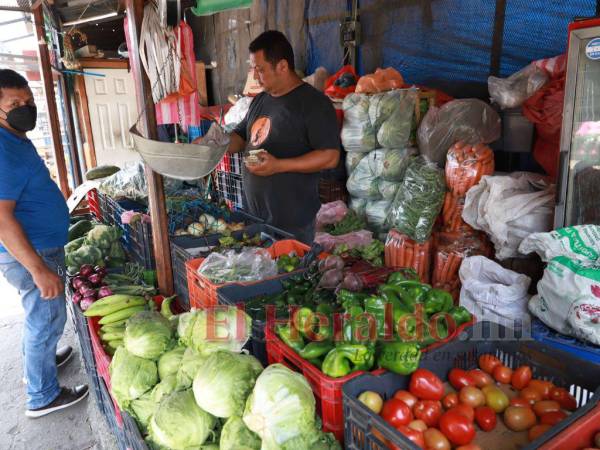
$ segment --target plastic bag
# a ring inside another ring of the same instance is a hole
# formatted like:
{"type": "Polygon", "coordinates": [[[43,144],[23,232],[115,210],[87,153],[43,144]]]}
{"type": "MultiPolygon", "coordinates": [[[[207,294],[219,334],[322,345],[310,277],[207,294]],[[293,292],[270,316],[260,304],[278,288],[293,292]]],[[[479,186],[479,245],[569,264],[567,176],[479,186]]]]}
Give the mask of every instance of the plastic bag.
{"type": "Polygon", "coordinates": [[[355,212],[358,216],[365,216],[365,212],[367,203],[367,200],[365,199],[355,197],[351,197],[349,204],[349,208],[355,212]]]}
{"type": "Polygon", "coordinates": [[[465,222],[474,228],[486,232],[494,244],[496,252],[495,256],[498,260],[519,256],[518,248],[524,238],[533,233],[549,231],[553,228],[555,187],[547,182],[545,178],[537,174],[521,172],[515,173],[510,176],[484,176],[479,184],[470,189],[467,193],[462,217],[465,222]]]}
{"type": "Polygon", "coordinates": [[[386,148],[401,148],[406,146],[410,138],[415,112],[415,106],[418,96],[418,91],[414,89],[394,91],[387,93],[386,96],[393,98],[395,105],[390,116],[384,119],[383,123],[378,128],[377,139],[380,146],[386,148]]]}
{"type": "Polygon", "coordinates": [[[384,254],[386,267],[391,267],[414,268],[422,282],[429,283],[430,277],[430,263],[431,259],[432,243],[431,238],[422,243],[416,242],[405,235],[395,230],[390,230],[386,238],[384,254]]]}
{"type": "Polygon", "coordinates": [[[138,162],[125,165],[120,171],[107,178],[100,184],[99,191],[115,199],[121,199],[126,198],[143,203],[147,202],[148,191],[147,186],[145,173],[143,164],[138,162]]]}
{"type": "Polygon", "coordinates": [[[568,322],[572,329],[572,334],[581,340],[590,342],[600,347],[600,299],[598,296],[589,294],[577,300],[572,305],[568,317],[568,322]]]}
{"type": "Polygon", "coordinates": [[[376,176],[372,171],[369,162],[369,158],[367,157],[361,160],[355,169],[350,175],[346,184],[348,192],[354,197],[370,200],[378,200],[382,198],[378,188],[378,180],[376,176]]]}
{"type": "Polygon", "coordinates": [[[538,294],[532,298],[529,304],[530,312],[551,328],[561,333],[569,335],[576,335],[579,331],[574,329],[571,323],[577,323],[578,317],[570,317],[578,312],[576,302],[589,300],[589,296],[597,298],[600,294],[600,266],[592,263],[574,260],[564,256],[560,256],[551,260],[544,271],[544,275],[537,286],[538,294]]]}
{"type": "Polygon", "coordinates": [[[245,96],[236,101],[236,102],[229,110],[224,117],[224,123],[227,125],[236,125],[241,122],[245,118],[251,104],[253,100],[253,97],[245,96]]]}
{"type": "Polygon", "coordinates": [[[460,305],[466,308],[477,317],[477,321],[486,320],[510,326],[511,328],[515,328],[515,322],[520,321],[528,317],[527,306],[529,299],[528,291],[531,281],[529,277],[504,268],[493,261],[483,256],[473,256],[464,259],[459,271],[460,280],[462,284],[460,295],[460,305]]]}
{"type": "Polygon", "coordinates": [[[314,242],[322,246],[324,252],[331,252],[336,247],[342,245],[346,245],[349,250],[371,244],[373,240],[373,235],[371,231],[365,230],[354,231],[343,235],[335,236],[322,232],[317,232],[315,236],[314,242]]]}
{"type": "Polygon", "coordinates": [[[465,257],[477,255],[491,256],[491,249],[488,241],[483,233],[475,232],[440,232],[434,234],[433,240],[435,248],[433,258],[433,267],[431,283],[433,287],[446,290],[451,293],[456,300],[458,300],[460,289],[459,269],[465,257]]]}
{"type": "Polygon", "coordinates": [[[316,69],[314,73],[303,78],[303,81],[307,83],[319,91],[324,92],[327,85],[327,81],[329,77],[329,74],[326,68],[321,66],[316,69]]]}
{"type": "Polygon", "coordinates": [[[342,143],[346,152],[367,152],[373,150],[377,147],[377,131],[371,123],[369,116],[370,101],[367,95],[353,94],[346,96],[343,102],[344,119],[341,136],[342,143]]]}
{"type": "Polygon", "coordinates": [[[469,231],[473,228],[467,224],[462,218],[465,202],[465,196],[458,196],[454,195],[450,192],[447,192],[445,196],[442,212],[443,230],[449,232],[463,230],[469,231]]]}
{"type": "Polygon", "coordinates": [[[215,284],[222,284],[232,282],[245,282],[256,281],[276,276],[278,272],[276,261],[272,259],[268,252],[264,249],[248,247],[243,249],[240,253],[231,250],[222,253],[216,252],[211,253],[200,265],[197,272],[215,284]]]}
{"type": "Polygon", "coordinates": [[[354,67],[350,65],[346,65],[333,75],[328,78],[325,83],[325,89],[324,94],[332,98],[342,99],[355,91],[358,78],[354,67]]]}
{"type": "Polygon", "coordinates": [[[342,220],[348,212],[348,208],[344,202],[339,200],[333,202],[322,204],[316,216],[316,229],[318,230],[322,229],[323,225],[335,224],[342,220]]]}
{"type": "Polygon", "coordinates": [[[386,69],[377,68],[375,73],[366,75],[359,79],[356,88],[356,93],[364,93],[373,94],[402,88],[404,84],[404,80],[401,74],[396,70],[392,68],[384,68],[386,69]]]}
{"type": "Polygon", "coordinates": [[[378,184],[378,188],[380,193],[384,200],[389,202],[393,201],[402,183],[382,180],[384,179],[379,179],[378,184]]]}
{"type": "Polygon", "coordinates": [[[383,180],[399,182],[403,180],[407,168],[413,157],[418,154],[418,150],[414,148],[404,148],[402,149],[386,149],[383,155],[383,160],[382,162],[383,168],[380,175],[383,180]]]}
{"type": "Polygon", "coordinates": [[[467,144],[489,143],[499,139],[501,131],[501,120],[496,111],[483,101],[475,99],[461,99],[450,101],[439,108],[431,107],[426,114],[419,127],[417,133],[418,144],[421,154],[442,167],[445,162],[448,149],[458,141],[462,141],[467,144]]]}
{"type": "Polygon", "coordinates": [[[453,194],[458,196],[465,195],[469,189],[479,183],[479,182],[484,175],[492,175],[494,172],[494,153],[490,148],[482,144],[478,144],[474,146],[458,142],[449,149],[445,168],[446,182],[449,189],[453,194]]]}
{"type": "Polygon", "coordinates": [[[498,104],[501,109],[514,108],[521,106],[523,102],[546,84],[549,78],[546,71],[537,67],[533,62],[519,71],[511,75],[507,78],[500,78],[492,76],[488,77],[488,87],[489,93],[493,102],[498,104]]]}
{"type": "Polygon", "coordinates": [[[385,224],[388,212],[391,205],[391,200],[380,200],[376,201],[371,201],[367,202],[365,213],[369,227],[379,233],[385,231],[386,231],[385,224]]]}
{"type": "Polygon", "coordinates": [[[526,237],[521,243],[519,247],[519,252],[526,255],[535,252],[541,257],[542,261],[547,262],[558,256],[564,256],[568,258],[600,264],[600,226],[596,225],[581,225],[558,229],[547,233],[534,233],[526,237]]]}
{"type": "Polygon", "coordinates": [[[419,242],[424,242],[429,239],[434,224],[442,208],[446,187],[443,171],[434,164],[426,161],[420,157],[412,160],[406,171],[405,177],[391,206],[387,224],[389,228],[394,228],[419,242]]]}

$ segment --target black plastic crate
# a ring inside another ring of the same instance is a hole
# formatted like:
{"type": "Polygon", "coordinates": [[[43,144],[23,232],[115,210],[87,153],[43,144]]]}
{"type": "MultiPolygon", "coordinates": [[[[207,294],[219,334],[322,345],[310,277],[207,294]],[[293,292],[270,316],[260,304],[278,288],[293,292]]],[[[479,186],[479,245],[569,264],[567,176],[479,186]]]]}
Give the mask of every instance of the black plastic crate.
{"type": "MultiPolygon", "coordinates": [[[[178,302],[183,310],[189,310],[189,292],[187,284],[187,276],[185,262],[199,257],[203,257],[209,254],[212,247],[218,245],[218,241],[223,236],[220,234],[202,237],[184,236],[175,236],[170,238],[171,256],[175,292],[178,296],[178,302]]],[[[294,235],[265,224],[259,224],[255,223],[248,226],[244,230],[233,232],[232,236],[239,239],[246,233],[250,238],[260,234],[265,238],[274,241],[286,239],[292,239],[294,235]]]]}
{"type": "MultiPolygon", "coordinates": [[[[460,337],[449,343],[423,355],[419,366],[429,370],[445,380],[450,369],[457,367],[465,369],[472,369],[477,367],[479,355],[489,353],[494,354],[507,366],[513,369],[525,363],[532,368],[533,377],[550,380],[558,386],[564,387],[577,398],[578,409],[572,414],[534,441],[521,448],[529,450],[535,449],[567,427],[592,408],[600,398],[600,365],[578,359],[569,354],[520,335],[500,325],[487,322],[479,322],[465,330],[460,337]]],[[[410,376],[403,376],[388,371],[380,375],[364,374],[346,383],[343,387],[343,394],[345,425],[345,444],[347,450],[383,450],[389,448],[376,435],[381,436],[390,442],[404,449],[420,449],[378,416],[358,401],[358,397],[362,392],[369,390],[379,393],[385,400],[391,397],[398,389],[408,389],[410,376]]]]}
{"type": "Polygon", "coordinates": [[[126,412],[121,412],[123,423],[123,434],[126,446],[130,450],[148,450],[148,447],[144,439],[141,434],[136,422],[135,419],[126,412]]]}
{"type": "Polygon", "coordinates": [[[118,424],[115,412],[115,407],[112,398],[104,381],[105,380],[99,379],[100,385],[101,401],[99,402],[101,405],[101,411],[111,433],[114,437],[119,450],[129,450],[128,444],[125,435],[124,428],[118,424]]]}
{"type": "MultiPolygon", "coordinates": [[[[292,273],[282,275],[276,278],[249,285],[229,284],[217,290],[218,300],[219,304],[234,306],[240,306],[257,297],[261,296],[278,294],[284,290],[282,282],[283,281],[295,276],[302,275],[302,272],[297,271],[292,273]]],[[[246,347],[266,368],[268,364],[266,345],[265,332],[266,320],[252,318],[252,335],[246,347]]]]}

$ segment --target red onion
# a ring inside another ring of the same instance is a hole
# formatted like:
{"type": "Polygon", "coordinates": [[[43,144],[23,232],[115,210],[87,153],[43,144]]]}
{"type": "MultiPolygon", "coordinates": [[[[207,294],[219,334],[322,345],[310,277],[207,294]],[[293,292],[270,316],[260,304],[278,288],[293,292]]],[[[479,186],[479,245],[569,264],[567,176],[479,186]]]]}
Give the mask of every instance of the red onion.
{"type": "Polygon", "coordinates": [[[72,287],[77,290],[79,290],[81,287],[87,280],[80,276],[75,276],[77,277],[74,277],[71,283],[72,287]]]}
{"type": "Polygon", "coordinates": [[[102,281],[103,277],[99,274],[98,273],[94,273],[88,277],[88,281],[93,285],[95,286],[99,286],[102,281]]]}
{"type": "Polygon", "coordinates": [[[324,273],[330,270],[342,270],[345,264],[342,258],[338,256],[330,256],[323,260],[319,264],[319,272],[324,273]]]}
{"type": "Polygon", "coordinates": [[[95,290],[88,284],[90,283],[85,283],[79,290],[79,292],[82,296],[87,297],[85,296],[95,295],[95,290]]]}
{"type": "Polygon", "coordinates": [[[94,267],[94,272],[104,278],[107,274],[108,273],[106,267],[101,266],[98,266],[94,267]]]}
{"type": "Polygon", "coordinates": [[[79,292],[75,292],[72,297],[72,301],[77,304],[78,303],[83,299],[83,297],[79,292]]]}
{"type": "Polygon", "coordinates": [[[85,311],[94,303],[95,299],[92,297],[84,297],[79,304],[81,309],[84,311],[85,311]]]}
{"type": "Polygon", "coordinates": [[[88,264],[85,264],[81,266],[79,272],[80,275],[87,278],[88,277],[94,273],[94,267],[88,264]]]}
{"type": "Polygon", "coordinates": [[[99,299],[109,296],[113,295],[112,291],[111,290],[108,286],[103,286],[98,290],[97,297],[99,299]]]}

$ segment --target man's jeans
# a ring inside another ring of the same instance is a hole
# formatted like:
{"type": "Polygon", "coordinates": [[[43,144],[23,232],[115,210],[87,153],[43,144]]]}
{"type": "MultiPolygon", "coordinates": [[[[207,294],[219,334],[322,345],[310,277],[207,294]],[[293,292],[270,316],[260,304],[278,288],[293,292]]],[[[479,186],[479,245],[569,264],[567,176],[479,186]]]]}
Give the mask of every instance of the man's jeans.
{"type": "MultiPolygon", "coordinates": [[[[27,409],[35,409],[48,405],[58,396],[60,389],[57,378],[56,355],[57,344],[62,334],[66,320],[66,310],[64,293],[51,300],[42,299],[39,289],[35,286],[31,274],[17,261],[8,253],[0,253],[0,272],[12,286],[18,290],[25,313],[25,319],[23,335],[24,374],[27,380],[27,409]]],[[[64,277],[64,251],[61,247],[37,251],[49,268],[64,277]]]]}

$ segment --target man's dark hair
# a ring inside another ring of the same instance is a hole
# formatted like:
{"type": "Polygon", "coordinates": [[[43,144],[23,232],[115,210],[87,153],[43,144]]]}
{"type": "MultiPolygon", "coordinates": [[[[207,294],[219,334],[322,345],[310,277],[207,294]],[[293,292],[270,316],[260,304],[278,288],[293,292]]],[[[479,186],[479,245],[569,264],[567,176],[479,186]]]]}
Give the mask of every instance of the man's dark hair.
{"type": "Polygon", "coordinates": [[[293,48],[290,43],[282,32],[274,30],[270,30],[265,32],[264,32],[252,41],[249,46],[249,50],[251,53],[255,53],[261,50],[264,51],[265,58],[270,64],[274,66],[281,60],[286,60],[291,71],[295,69],[293,48]]]}
{"type": "Polygon", "coordinates": [[[16,72],[10,69],[0,69],[0,90],[4,88],[8,88],[19,89],[28,87],[28,82],[23,76],[16,72]]]}

